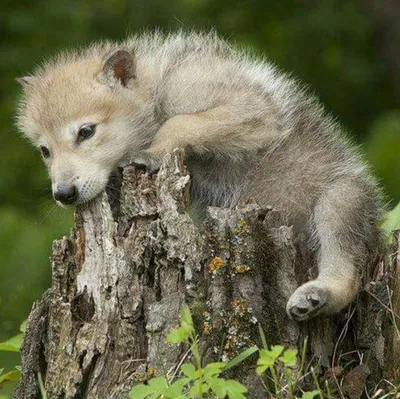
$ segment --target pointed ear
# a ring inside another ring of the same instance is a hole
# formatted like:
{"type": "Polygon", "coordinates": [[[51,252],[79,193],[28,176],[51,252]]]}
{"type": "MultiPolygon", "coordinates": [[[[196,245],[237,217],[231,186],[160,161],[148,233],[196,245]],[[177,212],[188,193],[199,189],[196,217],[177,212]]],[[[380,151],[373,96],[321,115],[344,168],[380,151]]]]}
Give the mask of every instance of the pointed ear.
{"type": "Polygon", "coordinates": [[[31,76],[26,76],[24,77],[16,78],[16,80],[22,87],[26,87],[32,84],[35,78],[31,76]]]}
{"type": "Polygon", "coordinates": [[[123,86],[127,86],[128,82],[136,77],[136,71],[135,58],[133,54],[125,50],[118,50],[109,57],[105,62],[102,69],[101,73],[107,82],[112,84],[116,81],[120,82],[123,86]]]}

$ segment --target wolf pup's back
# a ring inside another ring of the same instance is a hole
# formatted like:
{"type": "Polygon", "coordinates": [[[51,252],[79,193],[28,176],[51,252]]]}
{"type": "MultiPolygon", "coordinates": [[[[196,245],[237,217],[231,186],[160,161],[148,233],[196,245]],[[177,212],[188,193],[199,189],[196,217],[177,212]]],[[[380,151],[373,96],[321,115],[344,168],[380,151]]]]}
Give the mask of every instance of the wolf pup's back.
{"type": "Polygon", "coordinates": [[[291,79],[280,73],[269,63],[252,58],[249,54],[236,50],[215,35],[178,33],[165,36],[157,33],[136,36],[122,43],[101,43],[82,50],[62,54],[39,69],[33,74],[21,79],[23,94],[18,114],[18,123],[21,129],[41,151],[52,180],[53,195],[60,205],[72,205],[89,201],[104,189],[113,170],[128,159],[147,164],[150,169],[157,169],[164,154],[178,147],[186,149],[188,166],[192,179],[192,202],[200,210],[210,205],[234,207],[241,198],[255,197],[261,205],[271,205],[282,212],[289,224],[306,226],[318,246],[319,277],[299,287],[288,300],[287,313],[296,320],[305,320],[318,314],[337,312],[350,303],[358,292],[361,270],[381,240],[377,224],[381,214],[380,192],[368,169],[354,149],[343,136],[340,126],[327,115],[314,97],[306,93],[291,79]]]}

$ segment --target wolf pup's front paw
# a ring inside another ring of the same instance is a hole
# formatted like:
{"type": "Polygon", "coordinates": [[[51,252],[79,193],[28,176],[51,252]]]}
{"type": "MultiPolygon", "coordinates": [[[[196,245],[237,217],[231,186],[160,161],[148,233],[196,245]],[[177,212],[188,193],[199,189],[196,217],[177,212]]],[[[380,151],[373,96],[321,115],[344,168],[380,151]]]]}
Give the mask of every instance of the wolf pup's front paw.
{"type": "Polygon", "coordinates": [[[136,154],[125,161],[121,166],[125,166],[129,164],[133,165],[137,168],[142,169],[146,169],[149,174],[154,174],[158,172],[161,166],[162,161],[162,157],[152,154],[147,151],[143,151],[136,154]]]}
{"type": "Polygon", "coordinates": [[[297,321],[305,321],[325,311],[329,303],[330,295],[329,289],[325,287],[317,280],[306,283],[299,287],[290,297],[286,307],[289,317],[297,321]]]}

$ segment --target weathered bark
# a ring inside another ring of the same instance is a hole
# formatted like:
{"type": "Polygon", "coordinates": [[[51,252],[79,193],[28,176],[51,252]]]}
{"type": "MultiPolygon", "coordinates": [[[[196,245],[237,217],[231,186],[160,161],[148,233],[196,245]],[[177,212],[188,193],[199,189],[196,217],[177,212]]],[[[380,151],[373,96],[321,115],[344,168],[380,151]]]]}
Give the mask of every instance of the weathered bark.
{"type": "MultiPolygon", "coordinates": [[[[301,325],[289,320],[285,312],[286,301],[297,286],[315,274],[315,259],[307,247],[305,238],[294,234],[292,228],[281,223],[280,214],[272,209],[262,209],[254,203],[242,204],[235,209],[210,208],[203,228],[197,228],[187,213],[189,198],[189,177],[184,166],[182,153],[177,152],[167,157],[159,173],[153,177],[132,167],[126,167],[106,194],[89,205],[77,208],[74,230],[71,235],[54,243],[52,260],[53,276],[51,288],[35,306],[31,313],[22,351],[22,379],[15,393],[15,398],[38,398],[37,374],[41,373],[48,398],[125,398],[134,384],[158,373],[173,377],[188,348],[166,343],[166,335],[177,323],[180,308],[186,303],[190,305],[200,336],[200,344],[205,360],[216,359],[218,353],[229,359],[249,346],[260,343],[259,324],[265,333],[268,344],[282,343],[287,346],[300,348],[308,336],[307,361],[313,364],[317,372],[332,385],[340,384],[343,391],[352,398],[358,397],[359,385],[353,383],[358,377],[363,383],[369,373],[369,384],[374,384],[386,373],[399,373],[395,358],[385,355],[385,349],[398,354],[399,346],[388,307],[388,279],[390,274],[386,263],[379,259],[371,265],[366,281],[366,288],[346,313],[330,318],[320,318],[301,325]],[[339,367],[345,366],[352,371],[348,374],[339,367]],[[369,367],[355,367],[361,363],[369,367]]],[[[255,372],[254,356],[232,371],[232,376],[244,382],[249,388],[249,398],[265,398],[266,394],[255,372]]],[[[399,293],[398,280],[392,280],[389,287],[399,293]]],[[[399,298],[392,298],[393,306],[400,312],[399,298]]]]}

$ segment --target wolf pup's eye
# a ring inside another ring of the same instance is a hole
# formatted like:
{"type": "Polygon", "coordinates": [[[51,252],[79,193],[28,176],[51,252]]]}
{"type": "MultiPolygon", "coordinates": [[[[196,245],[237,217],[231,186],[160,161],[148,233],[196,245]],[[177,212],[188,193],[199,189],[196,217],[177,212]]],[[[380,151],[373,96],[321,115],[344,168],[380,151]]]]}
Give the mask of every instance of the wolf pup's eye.
{"type": "Polygon", "coordinates": [[[45,158],[49,158],[50,156],[50,152],[47,147],[43,146],[40,146],[40,150],[43,157],[45,158]]]}
{"type": "Polygon", "coordinates": [[[78,143],[79,143],[90,138],[94,135],[96,129],[96,125],[87,125],[80,128],[78,134],[78,139],[77,137],[78,143]]]}

